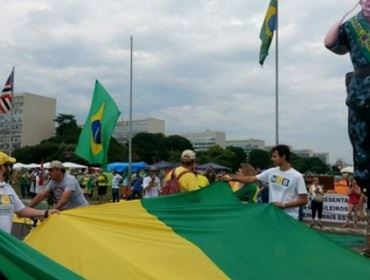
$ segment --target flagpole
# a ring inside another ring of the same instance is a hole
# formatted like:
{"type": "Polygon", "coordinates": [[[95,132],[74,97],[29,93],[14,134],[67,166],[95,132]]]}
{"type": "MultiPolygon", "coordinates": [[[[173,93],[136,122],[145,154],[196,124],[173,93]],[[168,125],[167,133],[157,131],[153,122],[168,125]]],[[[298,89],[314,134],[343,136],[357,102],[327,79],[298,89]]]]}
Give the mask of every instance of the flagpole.
{"type": "Polygon", "coordinates": [[[278,29],[279,23],[279,10],[278,5],[279,1],[276,1],[276,28],[275,33],[276,31],[275,38],[275,134],[276,132],[275,138],[275,142],[277,146],[279,143],[279,42],[278,38],[279,32],[279,27],[278,29]]]}
{"type": "Polygon", "coordinates": [[[131,35],[130,40],[130,99],[129,118],[129,144],[128,163],[128,185],[130,188],[131,184],[131,178],[132,168],[131,170],[132,164],[132,94],[133,74],[133,38],[131,35]]]}
{"type": "Polygon", "coordinates": [[[12,78],[12,93],[11,91],[12,98],[10,111],[9,118],[9,148],[8,153],[11,157],[13,151],[12,142],[12,123],[14,107],[14,78],[15,70],[13,65],[12,73],[13,77],[12,78]]]}

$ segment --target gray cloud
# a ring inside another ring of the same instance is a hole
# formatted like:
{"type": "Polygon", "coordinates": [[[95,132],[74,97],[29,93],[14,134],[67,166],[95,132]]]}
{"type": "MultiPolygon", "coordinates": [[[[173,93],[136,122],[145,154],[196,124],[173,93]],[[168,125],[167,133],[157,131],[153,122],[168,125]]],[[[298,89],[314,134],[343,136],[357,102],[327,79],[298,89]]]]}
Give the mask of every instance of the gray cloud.
{"type": "MultiPolygon", "coordinates": [[[[126,1],[110,0],[103,1],[19,0],[15,1],[0,1],[5,12],[0,19],[0,30],[2,37],[0,43],[1,75],[5,80],[12,65],[16,65],[16,91],[29,91],[57,98],[58,112],[75,114],[79,121],[83,121],[88,113],[95,79],[99,79],[111,93],[121,109],[124,118],[128,119],[129,103],[129,36],[134,35],[134,118],[153,116],[166,119],[167,132],[218,130],[226,132],[228,138],[261,138],[271,145],[275,142],[274,101],[274,75],[275,43],[272,47],[263,69],[258,64],[260,27],[269,1],[213,0],[197,0],[181,1],[159,0],[126,1]]],[[[297,148],[310,148],[316,151],[330,152],[332,162],[339,157],[351,162],[351,149],[347,134],[344,79],[344,74],[352,68],[348,56],[335,56],[323,47],[323,39],[329,27],[351,8],[352,3],[344,1],[334,3],[328,2],[317,4],[307,0],[280,1],[280,24],[279,51],[280,73],[280,140],[297,148]]]]}

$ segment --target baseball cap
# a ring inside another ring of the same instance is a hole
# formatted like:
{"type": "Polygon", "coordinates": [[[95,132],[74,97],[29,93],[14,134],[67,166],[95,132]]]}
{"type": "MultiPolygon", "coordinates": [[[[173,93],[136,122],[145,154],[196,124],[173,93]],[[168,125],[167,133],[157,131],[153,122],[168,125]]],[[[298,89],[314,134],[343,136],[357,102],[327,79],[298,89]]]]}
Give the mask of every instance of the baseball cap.
{"type": "Polygon", "coordinates": [[[62,162],[55,160],[53,161],[51,161],[49,165],[49,169],[57,168],[58,169],[65,169],[65,168],[62,162]]]}
{"type": "Polygon", "coordinates": [[[156,172],[159,170],[154,166],[150,166],[149,168],[149,172],[156,172]]]}
{"type": "Polygon", "coordinates": [[[16,161],[16,159],[12,157],[11,157],[5,153],[1,152],[0,153],[0,165],[3,165],[7,163],[15,163],[16,161]]]}
{"type": "Polygon", "coordinates": [[[181,155],[181,160],[186,161],[190,161],[195,160],[196,156],[195,152],[191,150],[184,150],[181,155]]]}

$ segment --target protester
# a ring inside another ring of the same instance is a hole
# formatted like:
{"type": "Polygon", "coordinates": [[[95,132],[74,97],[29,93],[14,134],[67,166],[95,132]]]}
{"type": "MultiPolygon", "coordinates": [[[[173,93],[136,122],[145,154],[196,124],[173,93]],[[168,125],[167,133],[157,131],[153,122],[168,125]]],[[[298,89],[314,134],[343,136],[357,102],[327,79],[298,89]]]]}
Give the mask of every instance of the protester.
{"type": "Polygon", "coordinates": [[[200,188],[202,188],[208,186],[210,184],[207,176],[200,174],[194,167],[193,173],[195,174],[197,183],[200,188]]]}
{"type": "Polygon", "coordinates": [[[98,200],[101,201],[102,201],[104,196],[107,194],[108,182],[108,178],[100,168],[97,172],[96,180],[98,196],[98,200]]]}
{"type": "Polygon", "coordinates": [[[364,202],[364,196],[362,192],[356,181],[356,180],[353,179],[350,183],[350,185],[348,189],[348,211],[347,215],[346,224],[342,227],[348,227],[349,225],[350,220],[354,220],[354,227],[356,227],[357,222],[360,221],[365,221],[365,216],[363,210],[364,205],[363,200],[364,202]]]}
{"type": "Polygon", "coordinates": [[[37,169],[35,176],[35,193],[37,194],[41,192],[45,189],[45,173],[43,169],[37,169]]]}
{"type": "Polygon", "coordinates": [[[323,207],[323,200],[324,192],[323,188],[319,183],[319,179],[315,176],[312,180],[312,184],[310,185],[309,190],[311,197],[311,202],[312,218],[311,227],[314,227],[315,223],[316,213],[318,216],[318,224],[321,229],[322,227],[322,223],[321,223],[323,207]]]}
{"type": "Polygon", "coordinates": [[[205,172],[204,176],[207,177],[209,183],[213,183],[216,179],[216,173],[214,169],[215,168],[209,167],[208,166],[205,172]]]}
{"type": "MultiPolygon", "coordinates": [[[[257,183],[254,182],[250,183],[243,184],[243,186],[235,192],[235,194],[241,201],[251,203],[256,203],[259,191],[259,187],[257,183]]],[[[255,176],[257,173],[255,169],[252,165],[244,162],[236,175],[239,176],[255,176]]]]}
{"type": "Polygon", "coordinates": [[[115,202],[119,202],[120,200],[120,194],[119,192],[122,181],[122,176],[114,170],[112,172],[113,177],[112,178],[112,201],[115,202]]]}
{"type": "Polygon", "coordinates": [[[28,173],[28,176],[30,184],[30,188],[29,193],[31,198],[33,198],[37,195],[36,190],[36,175],[37,171],[34,169],[30,169],[28,173]]]}
{"type": "Polygon", "coordinates": [[[141,199],[143,195],[143,178],[140,173],[141,172],[136,172],[132,175],[131,186],[132,184],[131,192],[129,196],[129,199],[141,199]]]}
{"type": "Polygon", "coordinates": [[[180,162],[182,164],[178,167],[171,170],[166,176],[164,182],[164,186],[171,178],[172,175],[178,178],[179,184],[180,192],[187,192],[196,190],[200,188],[195,174],[193,173],[195,164],[196,156],[195,152],[191,150],[184,150],[181,155],[180,162]]]}
{"type": "Polygon", "coordinates": [[[21,197],[23,199],[25,199],[29,197],[29,192],[30,184],[28,176],[28,173],[26,169],[21,169],[18,179],[19,187],[20,185],[21,197]]]}
{"type": "Polygon", "coordinates": [[[6,153],[0,152],[0,229],[8,233],[12,233],[11,232],[13,221],[13,214],[16,213],[19,217],[38,218],[42,219],[47,218],[49,214],[59,213],[59,211],[55,209],[47,210],[40,210],[31,208],[25,206],[16,193],[12,187],[7,181],[9,179],[9,175],[11,171],[11,164],[15,163],[16,159],[7,155],[6,153]]]}
{"type": "Polygon", "coordinates": [[[83,175],[81,179],[81,181],[79,181],[79,183],[83,191],[83,194],[87,200],[92,198],[93,190],[93,180],[92,176],[88,173],[88,170],[86,170],[83,175]]]}
{"type": "MultiPolygon", "coordinates": [[[[368,226],[370,224],[370,148],[369,150],[370,142],[370,48],[369,44],[370,28],[370,0],[361,0],[356,2],[356,6],[350,11],[345,14],[328,32],[325,38],[325,46],[334,53],[342,55],[349,53],[354,68],[353,72],[347,73],[346,78],[347,97],[346,102],[348,109],[348,129],[349,135],[353,148],[354,170],[354,177],[361,188],[366,189],[367,201],[368,226]],[[355,9],[359,3],[362,7],[362,11],[344,23],[345,18],[355,9]]],[[[370,257],[370,226],[367,228],[367,248],[364,254],[370,257]]]]}
{"type": "Polygon", "coordinates": [[[66,173],[66,170],[63,164],[59,161],[52,161],[49,166],[49,173],[51,179],[46,187],[46,189],[33,198],[28,207],[34,207],[47,197],[51,192],[56,200],[54,208],[60,210],[64,210],[88,205],[88,203],[84,196],[80,187],[75,177],[66,173]]]}
{"type": "Polygon", "coordinates": [[[158,170],[154,167],[150,167],[148,176],[145,177],[143,181],[143,188],[144,194],[143,198],[149,198],[158,197],[159,195],[161,186],[160,185],[160,181],[157,175],[158,170]]]}
{"type": "Polygon", "coordinates": [[[302,174],[297,171],[291,166],[290,159],[291,152],[288,146],[284,145],[276,145],[272,150],[272,157],[271,159],[276,167],[275,168],[271,168],[257,175],[252,176],[238,175],[231,176],[227,175],[223,177],[223,180],[230,181],[236,181],[244,183],[249,183],[256,182],[259,180],[269,184],[269,202],[274,204],[278,208],[284,209],[286,213],[295,219],[298,219],[299,206],[306,205],[308,201],[307,196],[307,191],[302,174]]]}

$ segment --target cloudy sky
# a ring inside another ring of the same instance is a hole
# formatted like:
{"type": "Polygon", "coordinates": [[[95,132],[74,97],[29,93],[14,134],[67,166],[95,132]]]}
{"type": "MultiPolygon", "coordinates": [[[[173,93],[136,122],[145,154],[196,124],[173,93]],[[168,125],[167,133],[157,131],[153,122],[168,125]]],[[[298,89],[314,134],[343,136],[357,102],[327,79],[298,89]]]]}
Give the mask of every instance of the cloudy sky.
{"type": "MultiPolygon", "coordinates": [[[[258,64],[260,42],[259,33],[269,0],[99,0],[0,0],[2,15],[0,19],[0,77],[5,81],[14,64],[16,68],[16,92],[29,92],[57,98],[57,113],[74,114],[79,122],[83,122],[88,114],[95,79],[99,79],[112,95],[120,108],[124,119],[129,119],[129,91],[130,35],[134,37],[133,118],[157,117],[166,120],[166,133],[214,130],[225,131],[227,140],[254,138],[265,140],[266,145],[273,145],[275,141],[275,42],[263,68],[258,64]]],[[[307,148],[319,152],[329,152],[331,163],[340,157],[351,163],[352,151],[347,134],[347,111],[345,100],[344,76],[352,67],[348,56],[337,56],[326,50],[323,45],[324,36],[331,25],[353,6],[356,0],[328,1],[295,0],[280,2],[279,57],[280,69],[280,142],[288,144],[297,149],[307,148]]]]}

